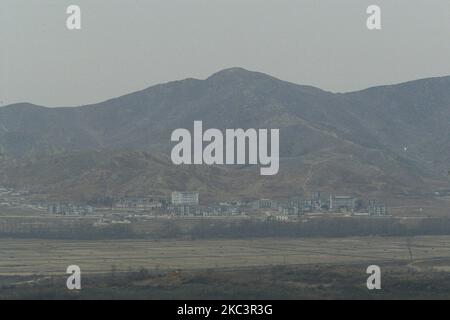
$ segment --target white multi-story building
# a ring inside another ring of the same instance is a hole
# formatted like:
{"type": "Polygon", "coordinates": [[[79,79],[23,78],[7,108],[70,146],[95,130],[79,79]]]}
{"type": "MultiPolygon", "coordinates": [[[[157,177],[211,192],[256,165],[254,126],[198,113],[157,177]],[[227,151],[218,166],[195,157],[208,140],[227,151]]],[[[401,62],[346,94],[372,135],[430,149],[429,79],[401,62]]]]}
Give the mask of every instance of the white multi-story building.
{"type": "Polygon", "coordinates": [[[199,196],[197,192],[181,192],[176,191],[172,192],[172,204],[175,205],[182,205],[186,206],[193,205],[198,205],[199,203],[199,196]]]}
{"type": "Polygon", "coordinates": [[[356,199],[350,196],[330,196],[329,210],[338,211],[342,209],[344,209],[348,211],[352,211],[355,209],[356,203],[356,199]]]}

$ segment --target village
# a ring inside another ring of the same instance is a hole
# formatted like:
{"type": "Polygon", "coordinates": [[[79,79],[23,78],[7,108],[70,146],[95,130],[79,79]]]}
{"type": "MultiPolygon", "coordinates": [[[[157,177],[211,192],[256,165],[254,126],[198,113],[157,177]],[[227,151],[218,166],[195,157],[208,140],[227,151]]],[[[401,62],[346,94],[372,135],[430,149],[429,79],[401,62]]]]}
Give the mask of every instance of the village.
{"type": "Polygon", "coordinates": [[[28,191],[17,191],[10,188],[0,187],[0,209],[33,210],[41,215],[69,217],[88,217],[95,220],[94,225],[99,226],[110,224],[126,224],[137,220],[157,218],[178,219],[212,218],[235,219],[255,219],[263,221],[297,222],[309,217],[319,218],[324,217],[390,217],[390,211],[382,201],[375,199],[365,202],[353,196],[324,195],[319,191],[312,192],[306,197],[295,197],[285,200],[276,200],[265,198],[245,201],[239,200],[231,200],[211,205],[203,205],[200,200],[200,193],[190,191],[173,191],[170,197],[159,196],[133,197],[119,197],[112,199],[110,205],[96,205],[65,201],[51,201],[34,198],[28,191]]]}

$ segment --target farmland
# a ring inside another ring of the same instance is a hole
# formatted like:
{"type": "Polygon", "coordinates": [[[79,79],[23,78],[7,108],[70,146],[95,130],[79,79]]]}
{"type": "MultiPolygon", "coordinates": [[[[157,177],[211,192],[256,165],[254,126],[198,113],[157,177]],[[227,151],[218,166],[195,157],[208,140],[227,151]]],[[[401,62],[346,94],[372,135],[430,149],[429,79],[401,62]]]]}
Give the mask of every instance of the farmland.
{"type": "Polygon", "coordinates": [[[240,240],[153,240],[87,241],[12,239],[2,239],[0,243],[0,299],[214,299],[432,299],[450,299],[450,236],[423,236],[409,238],[401,237],[362,237],[340,238],[278,239],[271,238],[240,240]],[[82,291],[69,291],[66,287],[66,267],[72,264],[80,265],[82,272],[82,291]],[[371,264],[380,265],[382,272],[382,290],[371,291],[366,288],[366,267],[371,264]]]}
{"type": "MultiPolygon", "coordinates": [[[[63,275],[68,265],[76,264],[80,266],[84,274],[95,274],[108,273],[113,268],[118,271],[136,270],[142,268],[153,270],[191,270],[213,268],[232,268],[283,265],[310,265],[329,264],[340,265],[356,263],[412,262],[417,261],[417,268],[421,267],[433,268],[433,259],[450,259],[450,236],[421,236],[412,238],[398,237],[367,237],[292,239],[274,239],[270,238],[241,240],[121,240],[85,241],[14,239],[2,239],[0,243],[0,275],[63,275]]],[[[439,270],[445,270],[447,266],[441,262],[438,266],[439,270]]]]}

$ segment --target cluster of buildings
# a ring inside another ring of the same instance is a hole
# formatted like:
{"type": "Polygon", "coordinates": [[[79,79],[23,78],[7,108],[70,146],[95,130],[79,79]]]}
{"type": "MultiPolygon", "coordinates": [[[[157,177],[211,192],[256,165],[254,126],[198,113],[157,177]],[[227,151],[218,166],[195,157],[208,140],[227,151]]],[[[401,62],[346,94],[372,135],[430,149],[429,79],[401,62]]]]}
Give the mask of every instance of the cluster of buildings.
{"type": "Polygon", "coordinates": [[[284,202],[279,202],[268,199],[261,199],[251,202],[250,207],[255,210],[262,210],[276,212],[277,210],[280,215],[279,220],[284,219],[283,216],[299,216],[311,213],[342,213],[361,216],[385,216],[389,215],[388,211],[385,205],[377,200],[370,200],[367,206],[360,200],[352,196],[344,196],[330,195],[329,197],[323,198],[318,190],[311,193],[309,199],[299,198],[294,198],[284,202]]]}
{"type": "Polygon", "coordinates": [[[130,198],[120,198],[114,202],[114,207],[118,209],[140,211],[147,211],[162,208],[163,202],[157,197],[144,197],[146,198],[138,197],[132,197],[130,198]]]}
{"type": "Polygon", "coordinates": [[[385,205],[381,203],[380,203],[376,200],[370,200],[369,202],[369,206],[367,207],[369,215],[374,216],[385,216],[389,215],[388,211],[385,205]]]}
{"type": "Polygon", "coordinates": [[[92,215],[95,211],[93,207],[88,205],[81,205],[73,204],[69,203],[69,204],[56,203],[54,204],[49,204],[47,209],[48,213],[69,216],[81,216],[92,215]]]}
{"type": "MultiPolygon", "coordinates": [[[[240,201],[226,202],[208,206],[200,205],[198,192],[189,192],[173,191],[170,198],[165,198],[158,196],[121,198],[114,200],[111,210],[117,214],[145,215],[164,216],[196,217],[215,216],[219,217],[250,216],[270,217],[282,221],[310,214],[328,213],[329,214],[338,213],[357,216],[389,216],[388,210],[385,205],[377,200],[370,200],[366,206],[363,201],[351,196],[344,196],[330,195],[324,198],[320,191],[311,192],[309,198],[294,198],[284,201],[277,201],[269,199],[261,199],[244,202],[240,201]]],[[[87,205],[63,204],[48,204],[48,212],[53,214],[85,216],[94,213],[94,208],[87,205]]]]}
{"type": "Polygon", "coordinates": [[[20,191],[9,188],[4,187],[0,187],[0,207],[23,207],[26,202],[28,194],[28,192],[24,191],[20,191]]]}
{"type": "Polygon", "coordinates": [[[244,205],[240,202],[225,202],[210,206],[199,205],[199,192],[187,192],[173,191],[170,198],[166,198],[161,196],[133,197],[125,197],[115,199],[110,209],[112,213],[121,214],[125,213],[132,216],[152,215],[159,216],[240,216],[244,215],[244,205]]]}
{"type": "Polygon", "coordinates": [[[351,196],[343,196],[331,195],[323,198],[320,191],[311,192],[310,198],[293,198],[282,202],[269,199],[260,199],[248,202],[241,202],[221,203],[216,206],[211,206],[207,207],[199,206],[199,197],[197,192],[173,192],[170,205],[166,209],[169,213],[180,216],[225,216],[242,215],[265,212],[279,220],[286,220],[290,217],[298,217],[310,213],[342,213],[351,215],[366,216],[388,216],[389,214],[385,205],[377,200],[370,200],[366,206],[363,201],[351,196]]]}
{"type": "Polygon", "coordinates": [[[171,203],[167,206],[166,211],[171,214],[181,216],[241,216],[245,214],[244,208],[240,202],[220,203],[215,206],[199,206],[199,194],[196,192],[185,192],[173,191],[171,197],[171,203]]]}

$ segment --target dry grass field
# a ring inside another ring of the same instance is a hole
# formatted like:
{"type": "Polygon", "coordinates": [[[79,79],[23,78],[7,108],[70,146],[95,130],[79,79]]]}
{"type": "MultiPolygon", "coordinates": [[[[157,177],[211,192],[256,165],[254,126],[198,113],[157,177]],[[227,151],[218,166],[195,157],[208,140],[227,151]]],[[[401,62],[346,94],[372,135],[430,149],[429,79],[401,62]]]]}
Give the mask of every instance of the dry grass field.
{"type": "Polygon", "coordinates": [[[63,275],[68,265],[78,264],[84,274],[108,273],[113,269],[119,271],[139,270],[139,268],[168,270],[182,269],[191,270],[209,268],[230,268],[283,265],[325,265],[336,264],[341,265],[357,263],[409,262],[410,258],[408,247],[409,241],[414,265],[418,268],[422,266],[433,267],[433,261],[438,261],[440,270],[450,270],[450,236],[422,236],[410,238],[408,242],[406,237],[363,237],[341,238],[283,239],[225,240],[203,240],[187,241],[167,240],[161,241],[141,240],[75,241],[52,240],[0,239],[0,275],[63,275]]]}

